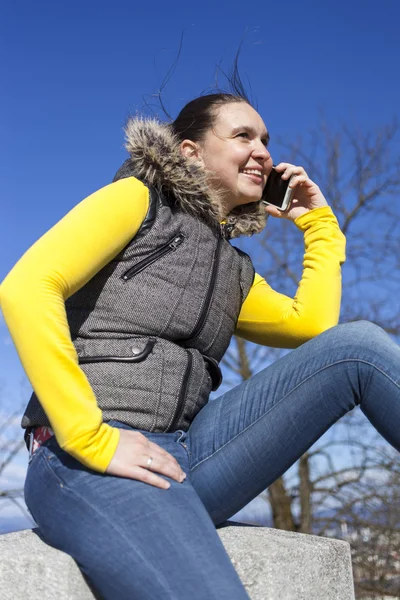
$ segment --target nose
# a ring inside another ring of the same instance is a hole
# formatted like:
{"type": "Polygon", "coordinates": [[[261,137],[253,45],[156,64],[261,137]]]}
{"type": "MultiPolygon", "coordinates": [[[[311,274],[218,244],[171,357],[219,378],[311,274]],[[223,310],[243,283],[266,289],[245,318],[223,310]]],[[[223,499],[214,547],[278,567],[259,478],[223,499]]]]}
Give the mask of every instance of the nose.
{"type": "Polygon", "coordinates": [[[266,147],[262,142],[261,140],[258,140],[253,150],[252,154],[255,159],[261,160],[265,163],[269,162],[267,161],[272,161],[271,156],[269,151],[266,147]]]}

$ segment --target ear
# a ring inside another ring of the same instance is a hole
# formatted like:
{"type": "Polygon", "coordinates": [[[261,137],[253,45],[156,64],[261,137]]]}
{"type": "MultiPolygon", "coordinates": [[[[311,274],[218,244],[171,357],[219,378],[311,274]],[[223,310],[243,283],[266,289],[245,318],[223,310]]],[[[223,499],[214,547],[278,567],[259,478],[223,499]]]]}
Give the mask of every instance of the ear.
{"type": "Polygon", "coordinates": [[[180,150],[183,156],[188,159],[203,166],[203,160],[201,154],[201,150],[199,145],[191,140],[186,139],[181,142],[180,146],[180,150]]]}

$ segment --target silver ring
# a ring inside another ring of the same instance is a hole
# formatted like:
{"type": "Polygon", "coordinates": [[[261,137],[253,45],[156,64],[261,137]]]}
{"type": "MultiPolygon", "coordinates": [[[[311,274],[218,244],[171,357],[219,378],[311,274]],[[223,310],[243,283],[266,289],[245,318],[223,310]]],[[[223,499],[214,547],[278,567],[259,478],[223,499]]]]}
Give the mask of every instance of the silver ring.
{"type": "Polygon", "coordinates": [[[153,461],[153,458],[151,457],[149,457],[147,461],[147,468],[150,469],[150,467],[153,461]]]}

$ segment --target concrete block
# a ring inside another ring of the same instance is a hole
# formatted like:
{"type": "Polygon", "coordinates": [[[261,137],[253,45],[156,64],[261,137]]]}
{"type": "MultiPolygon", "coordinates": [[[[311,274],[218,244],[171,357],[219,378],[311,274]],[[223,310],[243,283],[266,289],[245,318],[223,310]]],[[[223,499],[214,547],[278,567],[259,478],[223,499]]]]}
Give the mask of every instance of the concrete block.
{"type": "MultiPolygon", "coordinates": [[[[222,541],[252,600],[354,600],[353,584],[349,545],[345,542],[314,536],[286,532],[269,528],[234,525],[227,522],[227,526],[217,529],[222,541]]],[[[95,598],[75,562],[67,555],[46,545],[33,530],[26,530],[0,536],[0,600],[87,600],[95,598]]]]}
{"type": "Polygon", "coordinates": [[[74,560],[66,554],[47,545],[34,533],[34,529],[7,534],[0,536],[0,600],[93,600],[94,597],[74,560]]]}
{"type": "Polygon", "coordinates": [[[283,531],[264,527],[253,527],[230,526],[218,530],[222,541],[249,595],[252,600],[354,600],[354,589],[350,549],[349,543],[339,540],[283,531]]]}

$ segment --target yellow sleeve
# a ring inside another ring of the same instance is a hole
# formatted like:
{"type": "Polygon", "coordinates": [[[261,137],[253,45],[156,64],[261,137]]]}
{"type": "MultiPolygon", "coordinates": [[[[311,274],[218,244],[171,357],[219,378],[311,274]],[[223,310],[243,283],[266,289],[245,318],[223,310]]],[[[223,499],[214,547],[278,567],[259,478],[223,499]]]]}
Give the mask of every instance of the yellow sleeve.
{"type": "Polygon", "coordinates": [[[80,203],[33,245],[22,257],[4,280],[0,288],[0,302],[4,317],[26,373],[48,417],[59,445],[87,466],[101,472],[105,471],[116,449],[119,439],[119,431],[102,422],[102,413],[98,406],[93,390],[78,363],[78,357],[71,339],[65,308],[65,300],[77,291],[125,247],[138,231],[147,213],[149,205],[149,190],[139,181],[131,177],[111,184],[94,193],[80,203]]]}
{"type": "Polygon", "coordinates": [[[294,348],[338,323],[340,310],[341,294],[341,265],[345,260],[345,238],[340,229],[336,218],[329,207],[319,207],[295,219],[295,225],[304,232],[305,251],[303,265],[303,273],[294,299],[274,291],[260,275],[256,274],[253,285],[241,309],[235,334],[247,340],[263,345],[274,347],[294,348]]]}

